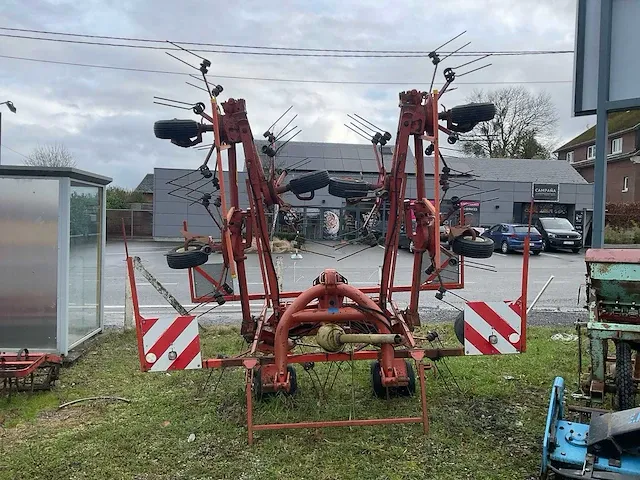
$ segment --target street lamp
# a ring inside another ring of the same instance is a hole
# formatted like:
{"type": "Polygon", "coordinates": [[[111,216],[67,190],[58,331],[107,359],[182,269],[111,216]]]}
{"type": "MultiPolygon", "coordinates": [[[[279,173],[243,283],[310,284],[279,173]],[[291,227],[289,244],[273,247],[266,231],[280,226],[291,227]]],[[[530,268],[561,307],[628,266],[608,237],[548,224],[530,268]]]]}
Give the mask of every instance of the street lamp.
{"type": "MultiPolygon", "coordinates": [[[[14,105],[11,101],[0,102],[0,106],[2,105],[6,105],[12,113],[16,113],[17,111],[16,107],[14,105]]],[[[2,117],[2,113],[0,110],[0,145],[1,143],[1,133],[2,117]]],[[[1,146],[0,148],[0,165],[1,163],[1,146]]]]}

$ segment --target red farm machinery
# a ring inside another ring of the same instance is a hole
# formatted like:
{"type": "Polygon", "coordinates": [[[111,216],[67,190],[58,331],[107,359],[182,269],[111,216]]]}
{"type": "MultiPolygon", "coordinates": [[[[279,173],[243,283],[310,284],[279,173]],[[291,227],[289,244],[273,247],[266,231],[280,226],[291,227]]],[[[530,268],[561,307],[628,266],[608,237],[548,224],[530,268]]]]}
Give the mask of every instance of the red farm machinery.
{"type": "Polygon", "coordinates": [[[438,102],[456,76],[450,68],[445,70],[446,83],[440,91],[404,91],[399,94],[400,115],[391,162],[387,169],[381,161],[381,147],[391,139],[389,132],[376,132],[370,140],[380,169],[376,183],[330,175],[326,170],[305,173],[285,183],[286,173],[276,174],[273,161],[280,147],[272,126],[264,135],[268,142],[261,149],[269,164],[263,165],[248,118],[246,102],[242,98],[218,102],[222,87],[208,85],[206,74],[211,63],[204,59],[200,68],[211,102],[210,112],[202,102],[190,107],[202,120],[159,120],[154,127],[155,135],[183,148],[199,145],[210,132],[214,137],[203,164],[195,171],[215,193],[203,193],[197,202],[207,211],[220,233],[198,235],[183,228],[184,243],[167,254],[169,267],[188,269],[193,299],[202,302],[239,302],[242,313],[241,333],[249,350],[235,357],[202,358],[196,315],[184,311],[176,318],[143,318],[138,307],[133,258],[126,258],[133,296],[140,363],[143,371],[238,367],[245,368],[248,436],[251,444],[254,431],[284,428],[309,428],[406,423],[421,423],[425,432],[429,429],[424,371],[430,367],[430,361],[449,356],[520,353],[526,349],[526,286],[529,244],[525,247],[522,296],[514,302],[467,302],[456,323],[457,336],[464,345],[454,348],[425,348],[412,332],[422,324],[418,309],[421,291],[432,290],[440,300],[447,291],[464,287],[464,258],[486,258],[492,256],[493,242],[462,222],[447,230],[448,249],[441,245],[441,226],[449,217],[460,216],[460,199],[451,196],[451,210],[440,212],[441,203],[447,190],[450,170],[438,147],[440,131],[454,144],[459,132],[469,132],[478,122],[491,120],[496,110],[492,104],[471,104],[440,111],[438,102]],[[350,203],[369,202],[371,219],[384,204],[389,215],[380,243],[384,250],[378,286],[356,288],[338,269],[324,268],[304,291],[282,291],[270,244],[268,212],[291,211],[283,197],[288,191],[302,201],[312,199],[315,191],[328,187],[329,193],[350,203]],[[358,360],[371,362],[371,382],[376,396],[417,394],[421,402],[421,416],[264,424],[253,423],[253,398],[280,392],[293,395],[298,387],[294,365],[358,360]],[[398,244],[401,227],[412,242],[413,261],[411,283],[402,286],[395,283],[398,244]],[[248,293],[247,249],[256,248],[264,292],[248,293]],[[415,154],[417,187],[416,198],[406,199],[406,164],[412,140],[415,154]],[[238,146],[243,150],[249,208],[241,208],[238,180],[238,146]],[[424,152],[433,159],[433,198],[427,198],[424,152]],[[315,337],[316,352],[298,353],[294,350],[297,340],[315,337]],[[212,254],[222,256],[221,267],[215,275],[203,268],[212,254]],[[210,285],[211,294],[198,294],[193,287],[196,276],[210,285]],[[409,294],[408,306],[401,308],[392,297],[401,291],[409,294]],[[449,269],[457,271],[455,281],[441,275],[449,269]],[[264,302],[258,312],[252,310],[251,300],[264,302]],[[223,153],[227,159],[228,172],[223,170],[223,153]],[[230,277],[238,276],[235,289],[230,277]],[[358,346],[345,351],[345,345],[358,346]]]}

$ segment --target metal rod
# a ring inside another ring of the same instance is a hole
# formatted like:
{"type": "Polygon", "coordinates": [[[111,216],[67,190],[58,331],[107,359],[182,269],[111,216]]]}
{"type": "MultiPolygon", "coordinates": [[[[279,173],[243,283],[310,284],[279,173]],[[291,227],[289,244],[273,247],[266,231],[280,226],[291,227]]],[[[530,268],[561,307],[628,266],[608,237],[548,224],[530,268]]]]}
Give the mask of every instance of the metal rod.
{"type": "Polygon", "coordinates": [[[477,68],[463,73],[456,76],[459,78],[482,69],[483,69],[492,65],[492,63],[489,63],[477,68]]]}
{"type": "Polygon", "coordinates": [[[384,132],[387,131],[381,128],[382,127],[377,126],[371,122],[370,122],[357,114],[353,114],[364,122],[370,125],[380,132],[384,132]]]}
{"type": "Polygon", "coordinates": [[[195,104],[193,103],[185,102],[171,99],[157,96],[152,97],[155,99],[172,102],[174,103],[178,103],[180,104],[193,106],[195,104]]]}
{"type": "Polygon", "coordinates": [[[488,54],[478,58],[462,64],[451,68],[455,70],[471,64],[481,60],[490,56],[492,55],[490,54],[488,54]]]}
{"type": "Polygon", "coordinates": [[[298,114],[297,114],[293,116],[286,125],[282,128],[278,134],[276,134],[276,140],[281,137],[282,132],[297,118],[298,114]]]}
{"type": "Polygon", "coordinates": [[[346,127],[363,138],[369,141],[371,140],[371,139],[367,137],[363,134],[351,127],[345,123],[346,124],[342,124],[346,127]]]}
{"type": "Polygon", "coordinates": [[[440,49],[447,45],[461,36],[466,33],[466,30],[464,30],[464,31],[457,35],[452,38],[441,45],[432,51],[436,52],[440,49]]]}
{"type": "Polygon", "coordinates": [[[380,425],[395,424],[418,423],[423,423],[423,417],[401,417],[397,418],[365,419],[330,421],[317,421],[294,423],[257,424],[252,425],[254,431],[266,430],[312,428],[338,427],[353,426],[365,426],[380,425]]]}
{"type": "Polygon", "coordinates": [[[292,128],[276,138],[276,141],[281,139],[299,127],[297,125],[293,127],[292,128]]]}
{"type": "Polygon", "coordinates": [[[209,61],[209,60],[185,48],[179,45],[178,44],[168,40],[165,40],[169,43],[186,52],[202,60],[204,60],[209,61]]]}
{"type": "Polygon", "coordinates": [[[276,154],[285,146],[294,138],[299,134],[303,131],[302,130],[298,130],[293,136],[288,139],[276,150],[276,154]]]}
{"type": "Polygon", "coordinates": [[[277,123],[279,121],[293,108],[293,105],[292,105],[275,121],[273,123],[267,130],[267,131],[271,131],[271,130],[277,123]]]}
{"type": "Polygon", "coordinates": [[[206,89],[199,86],[193,84],[189,82],[185,82],[186,84],[198,89],[206,92],[209,93],[206,89]]]}
{"type": "Polygon", "coordinates": [[[194,69],[198,71],[200,71],[199,68],[198,68],[194,66],[182,59],[168,52],[165,52],[166,54],[175,59],[194,69]]]}
{"type": "Polygon", "coordinates": [[[364,343],[377,345],[378,344],[398,344],[402,343],[402,337],[397,334],[345,334],[347,333],[339,335],[339,343],[345,344],[346,343],[364,343]]]}
{"type": "Polygon", "coordinates": [[[156,104],[171,107],[186,110],[191,110],[191,108],[176,105],[166,104],[168,103],[158,102],[155,101],[152,103],[156,104]]]}
{"type": "Polygon", "coordinates": [[[366,133],[371,134],[368,132],[372,132],[374,135],[377,131],[375,130],[368,125],[349,114],[346,115],[355,122],[350,122],[355,125],[356,124],[366,133]]]}
{"type": "MultiPolygon", "coordinates": [[[[362,128],[357,125],[353,122],[350,122],[350,126],[351,125],[355,128],[362,132],[363,132],[364,135],[371,135],[362,128]]],[[[372,137],[368,137],[369,141],[372,141],[372,137]]]]}
{"type": "Polygon", "coordinates": [[[467,42],[467,43],[463,45],[457,49],[451,52],[441,59],[441,61],[445,61],[444,60],[452,55],[453,55],[469,45],[470,45],[471,42],[467,42]]]}
{"type": "Polygon", "coordinates": [[[547,288],[554,278],[554,277],[552,274],[534,299],[531,304],[527,309],[527,314],[530,313],[530,312],[541,296],[547,288]]]}

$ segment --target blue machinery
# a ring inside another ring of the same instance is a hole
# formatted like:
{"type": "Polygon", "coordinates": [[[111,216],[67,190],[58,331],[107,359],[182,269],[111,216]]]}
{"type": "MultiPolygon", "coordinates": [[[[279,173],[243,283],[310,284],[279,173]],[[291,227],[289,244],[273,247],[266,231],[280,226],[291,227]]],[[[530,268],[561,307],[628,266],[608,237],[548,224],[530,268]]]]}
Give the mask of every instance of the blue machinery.
{"type": "Polygon", "coordinates": [[[564,418],[565,410],[563,402],[564,392],[564,379],[557,377],[554,383],[549,404],[544,437],[541,475],[542,479],[586,479],[627,480],[640,478],[640,408],[598,415],[593,412],[590,425],[568,421],[564,418]]]}

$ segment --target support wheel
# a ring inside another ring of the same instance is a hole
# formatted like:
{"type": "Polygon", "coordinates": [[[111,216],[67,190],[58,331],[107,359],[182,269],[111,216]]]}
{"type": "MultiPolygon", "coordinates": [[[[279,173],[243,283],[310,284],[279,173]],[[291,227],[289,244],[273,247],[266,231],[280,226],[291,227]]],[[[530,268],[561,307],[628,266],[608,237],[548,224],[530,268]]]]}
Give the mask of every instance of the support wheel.
{"type": "Polygon", "coordinates": [[[382,374],[379,360],[371,363],[371,371],[373,392],[376,397],[386,399],[388,392],[389,397],[412,396],[416,390],[416,381],[415,372],[410,361],[405,360],[409,382],[408,386],[398,387],[384,387],[382,383],[382,374]]]}
{"type": "Polygon", "coordinates": [[[509,247],[507,241],[503,241],[501,244],[501,251],[504,255],[505,254],[509,253],[509,247]]]}
{"type": "Polygon", "coordinates": [[[309,172],[291,180],[288,185],[290,191],[294,194],[299,195],[312,192],[326,187],[329,183],[329,173],[325,170],[318,170],[320,171],[309,172]]]}
{"type": "Polygon", "coordinates": [[[464,313],[462,310],[457,316],[454,322],[454,332],[458,341],[464,346],[464,313]]]}
{"type": "Polygon", "coordinates": [[[199,244],[193,244],[195,245],[190,245],[186,248],[183,246],[176,247],[172,249],[166,254],[166,258],[168,266],[173,269],[184,269],[191,268],[202,265],[208,261],[208,255],[202,250],[203,246],[199,244]]]}
{"type": "MultiPolygon", "coordinates": [[[[266,392],[262,390],[261,369],[258,368],[254,371],[252,388],[254,396],[257,400],[267,400],[278,395],[279,392],[266,392]]],[[[284,395],[291,396],[295,395],[297,391],[297,374],[295,368],[289,364],[287,370],[290,376],[290,389],[288,392],[284,391],[282,392],[284,395]]]]}
{"type": "Polygon", "coordinates": [[[632,354],[631,346],[628,342],[618,341],[616,344],[616,391],[615,406],[616,410],[627,410],[635,407],[635,399],[633,375],[632,354]]]}
{"type": "Polygon", "coordinates": [[[174,119],[170,120],[162,120],[154,122],[154,133],[157,138],[162,139],[189,139],[198,136],[199,127],[197,122],[193,120],[187,120],[174,119]]]}
{"type": "Polygon", "coordinates": [[[331,177],[329,181],[329,194],[341,198],[351,198],[364,197],[371,188],[369,184],[359,179],[331,177]]]}
{"type": "Polygon", "coordinates": [[[471,258],[488,258],[492,256],[495,245],[492,239],[477,235],[475,240],[470,236],[461,236],[454,238],[451,243],[452,251],[457,254],[471,258]]]}

